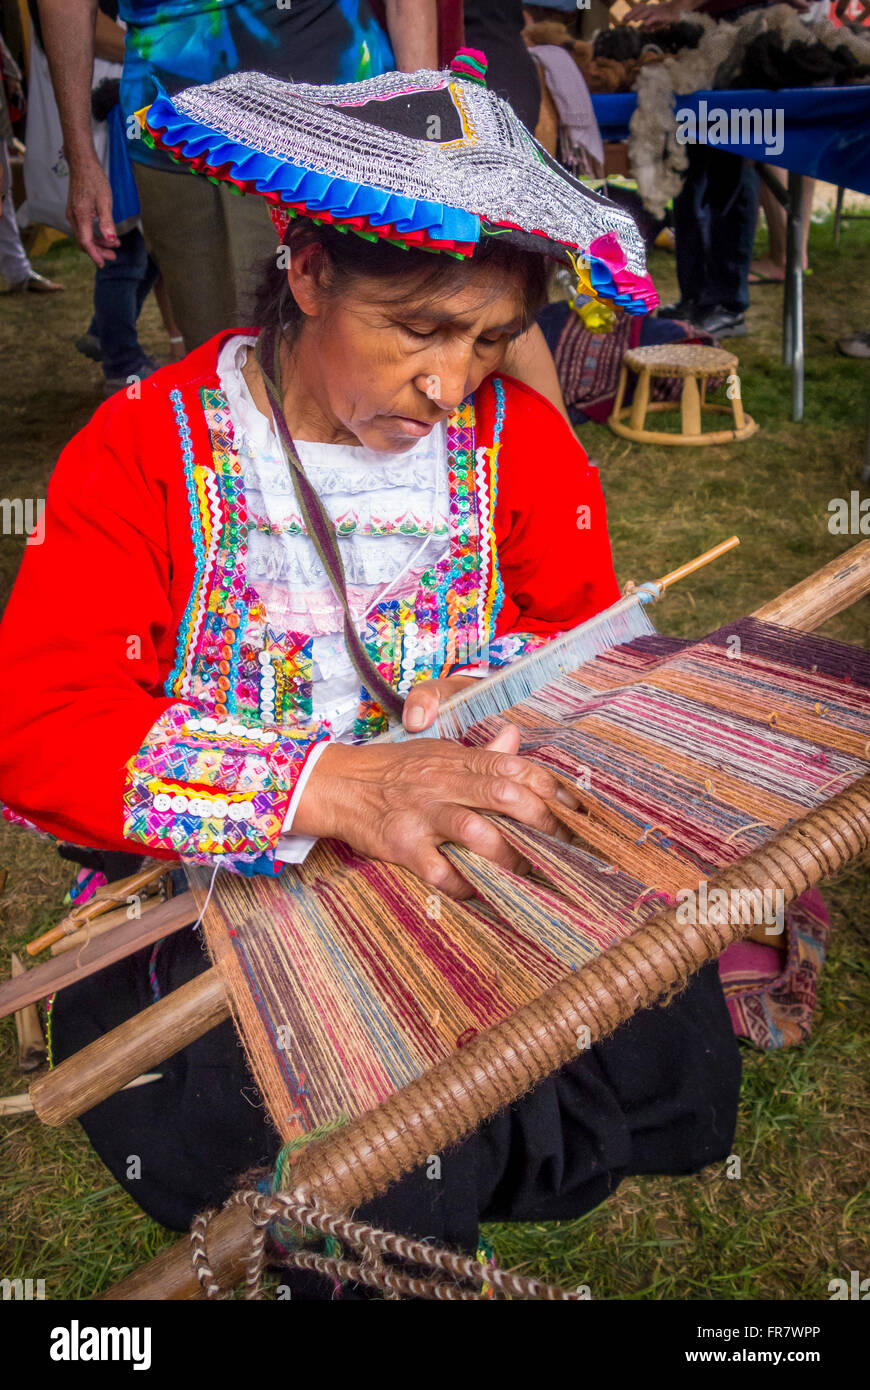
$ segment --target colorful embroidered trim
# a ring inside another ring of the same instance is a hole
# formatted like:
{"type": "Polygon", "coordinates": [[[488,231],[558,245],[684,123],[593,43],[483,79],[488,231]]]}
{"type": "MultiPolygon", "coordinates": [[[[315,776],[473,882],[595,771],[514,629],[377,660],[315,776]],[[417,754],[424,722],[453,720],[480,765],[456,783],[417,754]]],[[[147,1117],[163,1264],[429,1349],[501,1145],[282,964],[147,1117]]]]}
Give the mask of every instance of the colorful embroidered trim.
{"type": "Polygon", "coordinates": [[[372,239],[386,239],[399,245],[446,252],[463,257],[471,255],[480,237],[480,219],[474,214],[445,204],[374,188],[298,166],[282,158],[253,151],[177,111],[170,98],[161,93],[150,106],[136,113],[146,145],[161,149],[190,168],[242,192],[257,194],[289,217],[304,215],[372,239]]]}
{"type": "Polygon", "coordinates": [[[488,460],[488,530],[487,539],[489,582],[483,604],[481,627],[481,640],[488,645],[495,629],[496,622],[504,601],[504,592],[498,560],[494,523],[498,492],[498,460],[505,417],[506,403],[504,384],[501,378],[495,377],[492,382],[496,403],[493,441],[488,460]]]}
{"type": "Polygon", "coordinates": [[[204,863],[213,855],[249,859],[272,850],[281,831],[295,785],[311,748],[329,735],[322,727],[281,731],[202,716],[180,702],[168,708],[150,730],[144,743],[127,765],[124,837],[176,853],[181,857],[204,863]]]}
{"type": "MultiPolygon", "coordinates": [[[[425,538],[430,535],[440,536],[448,534],[449,526],[446,518],[437,518],[434,522],[408,511],[398,517],[390,518],[371,517],[361,523],[359,513],[353,509],[335,518],[335,531],[341,537],[356,535],[379,537],[394,535],[425,538]]],[[[302,518],[296,513],[292,513],[279,522],[272,522],[267,518],[251,513],[250,517],[249,530],[255,529],[271,535],[307,535],[307,528],[302,518]]]]}
{"type": "Polygon", "coordinates": [[[205,573],[206,545],[204,531],[204,513],[197,487],[197,475],[188,420],[181,392],[176,388],[169,393],[179,437],[188,501],[192,540],[195,558],[195,575],[193,587],[180,625],[176,649],[176,664],[166,680],[164,689],[168,695],[180,695],[185,692],[182,687],[182,674],[187,664],[194,630],[193,617],[202,591],[205,573]]]}

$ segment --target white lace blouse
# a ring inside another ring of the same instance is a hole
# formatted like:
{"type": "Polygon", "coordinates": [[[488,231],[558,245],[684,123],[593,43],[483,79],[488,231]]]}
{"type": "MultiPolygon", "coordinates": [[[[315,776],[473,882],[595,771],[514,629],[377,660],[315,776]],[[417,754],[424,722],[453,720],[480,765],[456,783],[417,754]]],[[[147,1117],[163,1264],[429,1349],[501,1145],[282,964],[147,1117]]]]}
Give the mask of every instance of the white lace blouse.
{"type": "MultiPolygon", "coordinates": [[[[360,679],[348,655],[342,631],[342,612],[313,544],[304,531],[287,466],[272,422],[257,409],[242,372],[253,337],[239,334],[225,341],[218,358],[218,374],[234,426],[234,447],[241,461],[250,527],[248,538],[248,580],[264,603],[269,621],[282,630],[313,634],[313,718],[329,721],[337,738],[350,736],[359,705],[360,679]]],[[[362,635],[368,612],[383,599],[415,589],[424,571],[432,568],[448,549],[447,425],[443,422],[399,455],[382,453],[360,446],[294,441],[305,472],[338,530],[350,605],[362,635]]],[[[278,856],[298,862],[314,841],[291,835],[279,842],[278,856]]],[[[290,826],[307,779],[325,742],[310,756],[285,820],[285,830],[290,826]]]]}

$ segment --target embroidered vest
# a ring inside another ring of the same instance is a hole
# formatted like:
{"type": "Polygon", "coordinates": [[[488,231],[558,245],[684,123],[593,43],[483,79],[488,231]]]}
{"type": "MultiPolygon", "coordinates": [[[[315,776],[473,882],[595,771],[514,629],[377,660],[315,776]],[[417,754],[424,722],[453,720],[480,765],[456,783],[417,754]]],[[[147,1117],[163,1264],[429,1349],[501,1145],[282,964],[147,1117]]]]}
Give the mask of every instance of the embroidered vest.
{"type": "MultiPolygon", "coordinates": [[[[312,722],[312,635],[279,630],[269,622],[265,606],[247,579],[248,520],[241,462],[233,446],[233,428],[226,397],[219,389],[203,388],[199,395],[209,434],[211,458],[195,460],[185,406],[180,391],[170,393],[184,461],[195,561],[195,580],[178,635],[175,664],[165,683],[166,695],[195,703],[215,718],[291,727],[312,722]]],[[[469,397],[447,420],[449,545],[447,554],[422,575],[416,591],[378,603],[369,615],[363,640],[385,679],[402,694],[413,684],[486,658],[503,598],[493,527],[497,488],[497,464],[505,402],[503,382],[493,379],[496,396],[494,439],[477,443],[473,397],[469,397]]],[[[362,687],[353,737],[366,740],[387,727],[385,714],[362,687]]]]}

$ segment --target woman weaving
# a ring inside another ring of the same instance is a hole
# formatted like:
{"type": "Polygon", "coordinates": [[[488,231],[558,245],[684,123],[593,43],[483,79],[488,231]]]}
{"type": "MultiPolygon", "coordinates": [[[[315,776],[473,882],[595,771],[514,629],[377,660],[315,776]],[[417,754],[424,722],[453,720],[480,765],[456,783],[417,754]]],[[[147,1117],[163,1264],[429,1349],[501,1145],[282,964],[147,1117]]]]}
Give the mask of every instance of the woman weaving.
{"type": "MultiPolygon", "coordinates": [[[[494,810],[554,835],[560,828],[547,803],[569,795],[546,770],[517,755],[518,731],[509,725],[483,749],[440,738],[368,745],[392,717],[416,734],[430,727],[444,696],[598,612],[618,597],[598,476],[558,411],[534,391],[500,372],[506,351],[545,301],[547,257],[583,253],[591,285],[633,313],[655,303],[633,222],[545,160],[506,105],[485,91],[479,60],[458,58],[451,73],[395,74],[346,88],[304,88],[246,73],[154,103],[143,119],[145,134],[184,162],[267,200],[283,242],[262,280],[254,331],[229,331],[131,391],[110,399],[65,450],[50,485],[43,546],[29,548],[0,636],[7,679],[0,784],[8,815],[74,844],[274,874],[325,835],[416,872],[439,893],[465,897],[471,890],[437,849],[450,840],[514,870],[524,866],[485,817],[494,810]]],[[[371,1207],[383,1224],[474,1249],[478,1220],[574,1217],[602,1200],[627,1172],[688,1172],[730,1151],[740,1063],[714,966],[702,970],[668,1010],[646,1011],[445,1157],[439,1182],[417,1171],[371,1207]]],[[[85,1116],[85,1129],[112,1172],[158,1221],[182,1229],[202,1206],[221,1200],[244,1167],[274,1159],[278,1141],[251,1097],[253,1085],[230,1025],[223,1025],[166,1063],[162,1083],[117,1095],[85,1116]],[[129,1154],[141,1157],[141,1179],[126,1177],[129,1154]]],[[[53,1021],[55,1060],[68,1055],[150,1002],[205,967],[196,933],[183,932],[59,995],[53,1021]]]]}

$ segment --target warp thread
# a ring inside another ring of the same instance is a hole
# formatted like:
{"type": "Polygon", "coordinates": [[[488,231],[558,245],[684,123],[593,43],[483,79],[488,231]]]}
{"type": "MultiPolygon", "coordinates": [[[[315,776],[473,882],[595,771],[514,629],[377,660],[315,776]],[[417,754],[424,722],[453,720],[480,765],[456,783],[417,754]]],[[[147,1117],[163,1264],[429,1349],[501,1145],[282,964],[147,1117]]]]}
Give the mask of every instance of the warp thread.
{"type": "Polygon", "coordinates": [[[48,1067],[52,1069],[54,1065],[53,1058],[53,1007],[56,996],[56,991],[47,997],[45,1002],[46,1016],[46,1027],[45,1031],[46,1041],[46,1051],[48,1067]]]}
{"type": "Polygon", "coordinates": [[[158,1002],[161,997],[161,993],[156,968],[157,956],[165,938],[161,938],[154,944],[149,958],[148,967],[148,975],[153,1001],[158,1002]]]}

